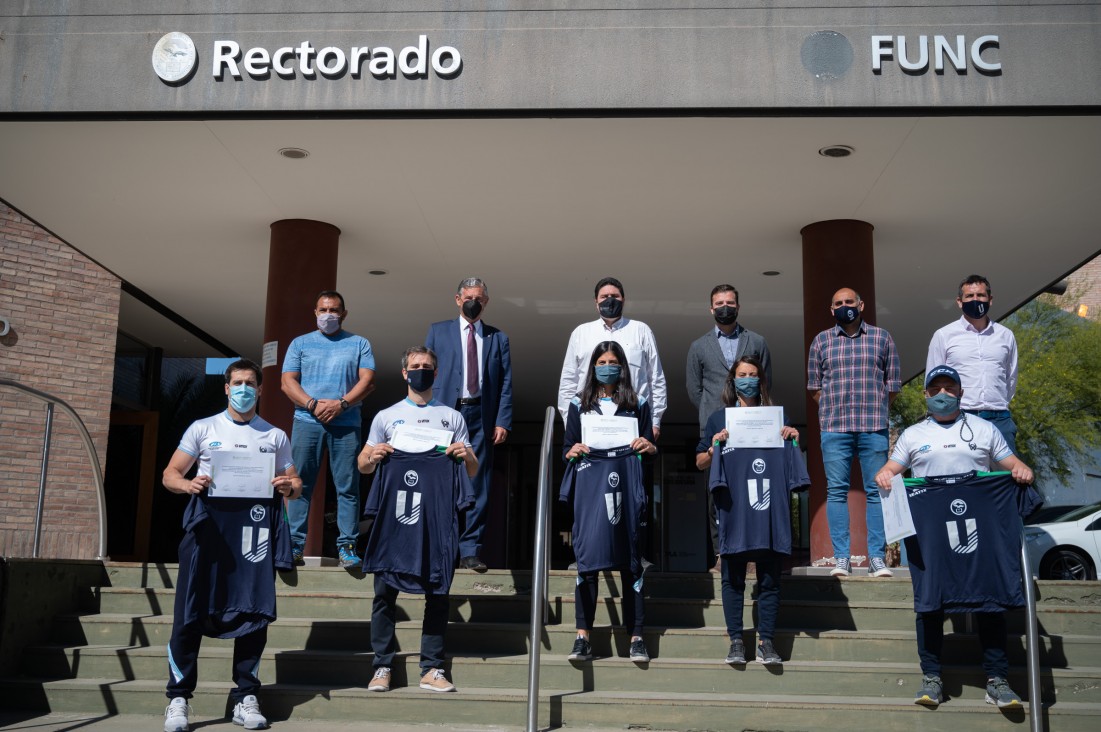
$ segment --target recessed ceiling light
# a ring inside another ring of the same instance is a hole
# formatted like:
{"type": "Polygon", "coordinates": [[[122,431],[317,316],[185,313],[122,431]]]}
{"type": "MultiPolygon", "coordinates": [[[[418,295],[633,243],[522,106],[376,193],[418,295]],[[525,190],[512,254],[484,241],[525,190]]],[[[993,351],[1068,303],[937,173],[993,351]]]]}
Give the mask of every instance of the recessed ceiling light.
{"type": "Polygon", "coordinates": [[[383,276],[389,273],[385,270],[369,270],[368,274],[376,276],[383,276]]]}
{"type": "Polygon", "coordinates": [[[845,145],[830,145],[820,149],[818,152],[821,156],[832,158],[840,158],[847,157],[853,154],[855,150],[853,147],[845,145]]]}
{"type": "Polygon", "coordinates": [[[771,277],[780,275],[782,271],[772,270],[762,272],[762,275],[771,277]]]}
{"type": "Polygon", "coordinates": [[[278,154],[288,159],[292,159],[296,160],[305,158],[309,156],[309,152],[305,149],[290,147],[286,148],[283,148],[278,151],[278,154]]]}

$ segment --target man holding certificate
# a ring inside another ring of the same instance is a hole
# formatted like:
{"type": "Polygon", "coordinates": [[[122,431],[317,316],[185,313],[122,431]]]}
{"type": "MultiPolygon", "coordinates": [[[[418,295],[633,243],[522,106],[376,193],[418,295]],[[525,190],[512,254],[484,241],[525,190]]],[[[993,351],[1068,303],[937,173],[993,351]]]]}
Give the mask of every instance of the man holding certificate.
{"type": "Polygon", "coordinates": [[[255,697],[260,687],[257,670],[266,642],[268,624],[276,619],[274,571],[292,568],[290,533],[283,508],[283,497],[297,499],[303,487],[293,464],[287,434],[255,415],[262,377],[260,366],[248,360],[237,360],[225,372],[226,411],[190,425],[163,474],[163,484],[169,491],[192,496],[184,515],[185,535],[180,545],[173,628],[168,647],[170,679],[167,685],[166,732],[187,732],[189,704],[197,683],[197,658],[202,637],[233,638],[234,723],[253,730],[268,726],[255,697]],[[197,462],[199,468],[193,479],[185,476],[197,462]]]}
{"type": "Polygon", "coordinates": [[[746,653],[743,635],[743,606],[748,562],[755,562],[759,588],[756,660],[767,665],[783,663],[773,644],[780,602],[780,582],[783,556],[791,552],[790,490],[810,484],[801,454],[791,441],[798,440],[798,431],[783,424],[782,408],[772,406],[764,367],[755,356],[742,356],[731,367],[722,394],[723,407],[710,415],[697,450],[696,466],[701,470],[711,469],[709,484],[717,513],[723,609],[730,643],[726,663],[746,664],[746,653]]]}
{"type": "Polygon", "coordinates": [[[649,401],[634,392],[626,354],[618,342],[608,340],[597,344],[592,352],[581,392],[569,402],[566,421],[564,459],[569,462],[559,499],[574,504],[573,544],[577,560],[578,581],[575,589],[577,636],[569,660],[587,661],[593,657],[589,637],[595,615],[599,570],[620,569],[623,597],[623,620],[630,634],[630,660],[645,663],[650,658],[642,637],[644,618],[641,541],[646,508],[643,474],[637,455],[656,454],[649,401]]]}
{"type": "Polygon", "coordinates": [[[391,688],[391,667],[396,653],[395,628],[398,592],[425,595],[420,654],[420,689],[448,693],[456,690],[445,674],[445,637],[449,606],[448,594],[458,547],[458,514],[475,503],[470,480],[478,471],[478,462],[469,439],[467,425],[459,412],[432,399],[438,362],[434,351],[424,346],[412,346],[402,356],[402,375],[407,384],[407,398],[379,412],[373,419],[366,443],[356,460],[361,473],[377,473],[364,514],[375,516],[363,562],[363,571],[374,574],[374,594],[371,622],[374,674],[367,691],[384,692],[391,688]]]}

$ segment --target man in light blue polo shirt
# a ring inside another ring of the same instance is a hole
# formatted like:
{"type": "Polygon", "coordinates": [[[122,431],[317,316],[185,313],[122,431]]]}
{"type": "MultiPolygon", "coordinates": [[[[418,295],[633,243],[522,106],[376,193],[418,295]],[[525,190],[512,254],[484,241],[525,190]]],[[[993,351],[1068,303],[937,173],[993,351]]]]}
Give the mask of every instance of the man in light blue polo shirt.
{"type": "Polygon", "coordinates": [[[341,328],[347,313],[342,295],[328,289],[319,294],[315,310],[317,330],[294,339],[288,348],[282,370],[282,390],[296,406],[291,443],[293,459],[303,481],[302,499],[288,504],[287,513],[291,528],[292,549],[295,562],[301,563],[305,544],[310,501],[323,454],[327,449],[337,497],[338,559],[344,567],[357,566],[356,546],[360,510],[359,481],[355,463],[361,440],[361,419],[359,403],[372,391],[375,364],[370,342],[341,328]]]}

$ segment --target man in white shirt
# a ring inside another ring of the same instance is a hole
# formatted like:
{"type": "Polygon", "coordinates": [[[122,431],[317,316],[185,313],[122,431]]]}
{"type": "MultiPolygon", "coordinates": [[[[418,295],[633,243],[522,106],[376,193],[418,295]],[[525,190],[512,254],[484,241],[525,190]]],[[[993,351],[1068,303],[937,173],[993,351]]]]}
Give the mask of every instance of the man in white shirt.
{"type": "Polygon", "coordinates": [[[654,439],[659,438],[661,418],[667,406],[666,382],[652,330],[644,323],[621,316],[625,299],[623,285],[614,277],[605,277],[598,282],[594,289],[596,307],[600,316],[597,320],[579,325],[571,334],[561,373],[557,406],[565,421],[571,399],[580,392],[593,350],[601,342],[611,340],[622,345],[630,367],[632,385],[639,396],[645,398],[651,404],[654,439]]]}
{"type": "Polygon", "coordinates": [[[926,372],[943,363],[959,372],[963,388],[962,411],[989,421],[999,430],[1011,450],[1016,450],[1016,427],[1008,408],[1015,393],[1017,382],[1017,347],[1013,332],[988,318],[993,295],[989,281],[980,275],[971,275],[961,282],[956,302],[962,313],[960,319],[941,328],[934,333],[928,348],[926,372]]]}

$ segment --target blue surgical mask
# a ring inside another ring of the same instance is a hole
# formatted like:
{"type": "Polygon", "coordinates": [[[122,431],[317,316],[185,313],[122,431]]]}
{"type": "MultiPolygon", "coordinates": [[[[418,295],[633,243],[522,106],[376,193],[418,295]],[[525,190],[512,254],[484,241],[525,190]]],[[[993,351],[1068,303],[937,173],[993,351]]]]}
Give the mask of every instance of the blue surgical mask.
{"type": "Polygon", "coordinates": [[[431,369],[415,369],[407,371],[407,380],[411,387],[417,392],[424,392],[432,388],[434,382],[435,372],[431,369]]]}
{"type": "Polygon", "coordinates": [[[933,397],[926,397],[926,403],[928,412],[935,416],[948,416],[959,410],[960,398],[944,392],[942,392],[933,397]]]}
{"type": "Polygon", "coordinates": [[[248,385],[234,385],[230,387],[229,401],[232,408],[239,413],[247,413],[255,406],[257,399],[257,389],[248,385]]]}
{"type": "Polygon", "coordinates": [[[850,324],[856,321],[859,317],[860,313],[857,307],[844,305],[835,309],[833,312],[836,320],[842,326],[850,324]]]}
{"type": "Polygon", "coordinates": [[[734,379],[734,385],[737,392],[740,396],[751,398],[757,398],[760,394],[760,390],[759,377],[739,377],[734,379]]]}
{"type": "Polygon", "coordinates": [[[339,314],[334,313],[322,313],[316,317],[317,326],[325,335],[332,335],[339,331],[341,326],[339,314]]]}
{"type": "Polygon", "coordinates": [[[597,381],[603,384],[614,384],[619,381],[622,369],[621,365],[597,365],[595,368],[595,374],[597,381]]]}

